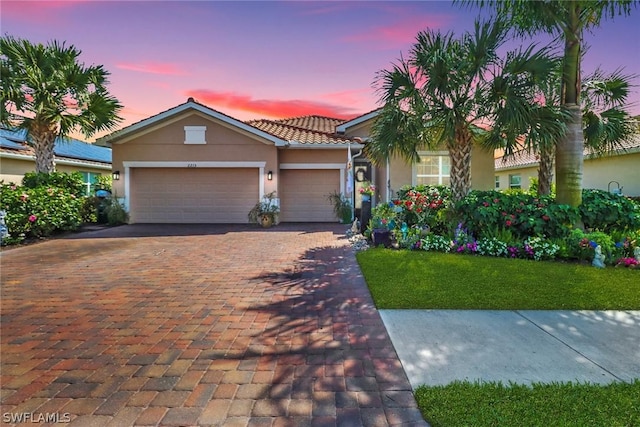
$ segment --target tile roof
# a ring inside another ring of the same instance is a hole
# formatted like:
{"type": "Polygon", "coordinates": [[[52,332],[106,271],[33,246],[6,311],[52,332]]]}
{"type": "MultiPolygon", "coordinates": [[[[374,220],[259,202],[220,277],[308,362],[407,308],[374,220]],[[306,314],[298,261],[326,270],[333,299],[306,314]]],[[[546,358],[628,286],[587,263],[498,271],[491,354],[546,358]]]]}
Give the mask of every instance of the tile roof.
{"type": "MultiPolygon", "coordinates": [[[[525,150],[521,150],[508,157],[499,157],[495,159],[495,170],[518,168],[538,166],[539,156],[532,152],[525,150]]],[[[634,138],[623,142],[612,153],[604,154],[604,156],[614,154],[620,155],[628,152],[636,152],[640,151],[640,134],[634,138]]],[[[585,158],[590,158],[599,156],[591,148],[585,148],[583,154],[585,158]]]]}
{"type": "MultiPolygon", "coordinates": [[[[65,140],[61,138],[57,138],[54,147],[54,153],[57,159],[80,160],[103,164],[111,164],[112,160],[112,156],[111,149],[93,144],[70,138],[65,140]]],[[[0,150],[3,152],[12,152],[17,154],[34,155],[34,150],[26,141],[26,132],[23,130],[12,130],[0,128],[0,150]]]]}
{"type": "Polygon", "coordinates": [[[336,126],[344,122],[344,120],[320,116],[304,116],[287,119],[273,120],[264,119],[248,121],[247,124],[284,140],[304,144],[336,144],[361,143],[360,139],[345,137],[336,133],[336,126]]]}

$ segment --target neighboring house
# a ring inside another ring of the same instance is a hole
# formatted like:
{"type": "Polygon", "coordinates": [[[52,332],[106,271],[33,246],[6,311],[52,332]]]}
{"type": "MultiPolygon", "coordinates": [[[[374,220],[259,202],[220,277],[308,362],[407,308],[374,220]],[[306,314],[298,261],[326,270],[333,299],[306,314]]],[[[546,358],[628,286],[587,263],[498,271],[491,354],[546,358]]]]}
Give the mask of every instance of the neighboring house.
{"type": "MultiPolygon", "coordinates": [[[[633,139],[626,142],[618,149],[604,155],[597,155],[588,150],[584,150],[583,183],[583,188],[604,190],[614,192],[621,191],[624,195],[640,197],[640,134],[633,139]]],[[[511,188],[520,188],[528,191],[531,178],[537,178],[538,158],[535,154],[525,151],[520,151],[507,158],[500,157],[495,159],[495,188],[499,190],[511,188]]]]}
{"type": "MultiPolygon", "coordinates": [[[[246,223],[249,210],[264,195],[275,190],[281,210],[280,222],[337,222],[327,195],[336,192],[346,194],[348,148],[352,151],[355,174],[355,193],[366,179],[378,184],[380,199],[389,200],[402,185],[421,183],[448,183],[448,157],[445,152],[425,152],[423,162],[414,166],[395,158],[383,167],[373,167],[361,154],[377,110],[349,121],[317,116],[309,116],[278,120],[258,120],[243,122],[199,103],[190,98],[187,102],[122,129],[100,140],[112,144],[113,168],[121,178],[113,183],[114,192],[122,199],[133,223],[246,223]]],[[[472,181],[474,188],[493,188],[493,154],[474,154],[472,181]]],[[[361,200],[356,197],[356,209],[361,200]]]]}
{"type": "MultiPolygon", "coordinates": [[[[56,170],[60,172],[81,172],[86,186],[86,195],[90,194],[94,183],[97,176],[111,174],[111,148],[100,146],[73,139],[63,140],[59,138],[55,142],[54,151],[56,170]]],[[[25,131],[15,131],[2,128],[0,132],[0,179],[7,183],[21,183],[25,173],[35,171],[35,156],[34,149],[26,142],[25,131]]]]}

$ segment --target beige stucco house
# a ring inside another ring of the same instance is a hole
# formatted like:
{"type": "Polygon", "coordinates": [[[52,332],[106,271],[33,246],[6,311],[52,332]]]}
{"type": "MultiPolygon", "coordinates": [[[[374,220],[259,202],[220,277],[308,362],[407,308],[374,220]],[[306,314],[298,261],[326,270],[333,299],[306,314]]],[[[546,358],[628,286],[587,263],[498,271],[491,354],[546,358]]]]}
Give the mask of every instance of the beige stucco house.
{"type": "MultiPolygon", "coordinates": [[[[57,172],[81,172],[84,181],[87,195],[91,194],[93,184],[97,176],[111,174],[111,148],[100,146],[74,139],[56,139],[54,147],[54,156],[57,172]]],[[[25,132],[6,129],[2,128],[0,132],[0,179],[6,183],[20,184],[26,172],[35,172],[35,156],[34,149],[27,143],[25,132]]]]}
{"type": "MultiPolygon", "coordinates": [[[[624,143],[615,151],[602,155],[596,155],[586,149],[584,153],[583,180],[583,188],[592,189],[597,189],[614,192],[621,191],[624,195],[640,197],[640,134],[634,138],[624,143]]],[[[531,178],[537,178],[538,158],[533,152],[521,151],[508,158],[499,157],[495,159],[495,188],[499,190],[511,188],[521,188],[528,191],[531,178]]]]}
{"type": "MultiPolygon", "coordinates": [[[[248,210],[265,195],[275,191],[281,211],[280,222],[337,222],[327,195],[335,192],[346,194],[348,150],[351,150],[355,179],[355,194],[364,181],[373,181],[379,189],[373,203],[391,199],[397,189],[406,184],[429,183],[448,183],[448,157],[446,152],[424,152],[421,163],[414,166],[396,158],[381,167],[373,167],[362,154],[377,110],[349,121],[317,116],[308,116],[278,120],[258,120],[243,122],[188,98],[187,102],[132,125],[105,137],[100,141],[112,144],[113,170],[119,172],[120,179],[113,183],[114,191],[123,201],[133,223],[246,223],[248,210]]],[[[472,185],[476,188],[493,188],[493,154],[478,151],[473,154],[472,185]]],[[[355,197],[356,209],[360,208],[360,198],[355,197]]]]}

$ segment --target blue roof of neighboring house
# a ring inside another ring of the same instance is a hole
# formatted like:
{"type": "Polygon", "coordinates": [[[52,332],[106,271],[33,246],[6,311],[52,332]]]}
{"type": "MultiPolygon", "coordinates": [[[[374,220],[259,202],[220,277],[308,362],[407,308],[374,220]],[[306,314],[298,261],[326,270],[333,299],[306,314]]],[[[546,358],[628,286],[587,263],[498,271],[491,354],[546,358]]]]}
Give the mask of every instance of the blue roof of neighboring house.
{"type": "MultiPolygon", "coordinates": [[[[56,156],[105,163],[111,163],[112,159],[112,155],[111,148],[96,145],[70,138],[67,139],[57,138],[55,142],[54,152],[56,156]]],[[[15,150],[30,150],[30,146],[26,145],[26,132],[23,130],[18,130],[0,129],[0,147],[15,150]]]]}

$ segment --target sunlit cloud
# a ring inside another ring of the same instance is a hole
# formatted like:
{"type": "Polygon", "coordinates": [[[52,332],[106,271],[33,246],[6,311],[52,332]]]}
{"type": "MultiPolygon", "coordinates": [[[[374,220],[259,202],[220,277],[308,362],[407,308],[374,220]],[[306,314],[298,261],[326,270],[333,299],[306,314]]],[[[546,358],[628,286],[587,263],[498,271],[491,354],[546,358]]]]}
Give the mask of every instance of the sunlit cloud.
{"type": "Polygon", "coordinates": [[[364,88],[350,90],[346,90],[335,92],[328,93],[321,95],[322,98],[341,105],[357,105],[368,100],[367,98],[371,95],[372,89],[368,87],[364,88]]]}
{"type": "Polygon", "coordinates": [[[152,62],[143,62],[141,63],[117,63],[116,67],[123,70],[152,74],[171,75],[186,75],[187,73],[177,65],[172,63],[152,62]]]}
{"type": "Polygon", "coordinates": [[[73,8],[80,4],[88,4],[91,0],[37,1],[8,1],[2,0],[2,10],[3,20],[8,18],[25,21],[43,23],[53,24],[55,19],[60,17],[61,12],[73,8]]]}
{"type": "Polygon", "coordinates": [[[360,113],[354,109],[330,103],[306,100],[255,99],[248,95],[240,94],[233,92],[222,92],[202,89],[186,91],[185,95],[192,97],[203,104],[218,108],[224,108],[254,113],[274,118],[284,118],[308,115],[317,115],[347,119],[357,117],[360,113]]]}
{"type": "Polygon", "coordinates": [[[449,22],[449,18],[445,16],[429,16],[420,18],[412,18],[408,20],[399,21],[392,25],[380,26],[366,29],[363,31],[346,36],[342,40],[346,42],[363,43],[374,43],[380,45],[385,48],[398,46],[413,43],[418,32],[430,29],[437,29],[446,27],[449,22]]]}

